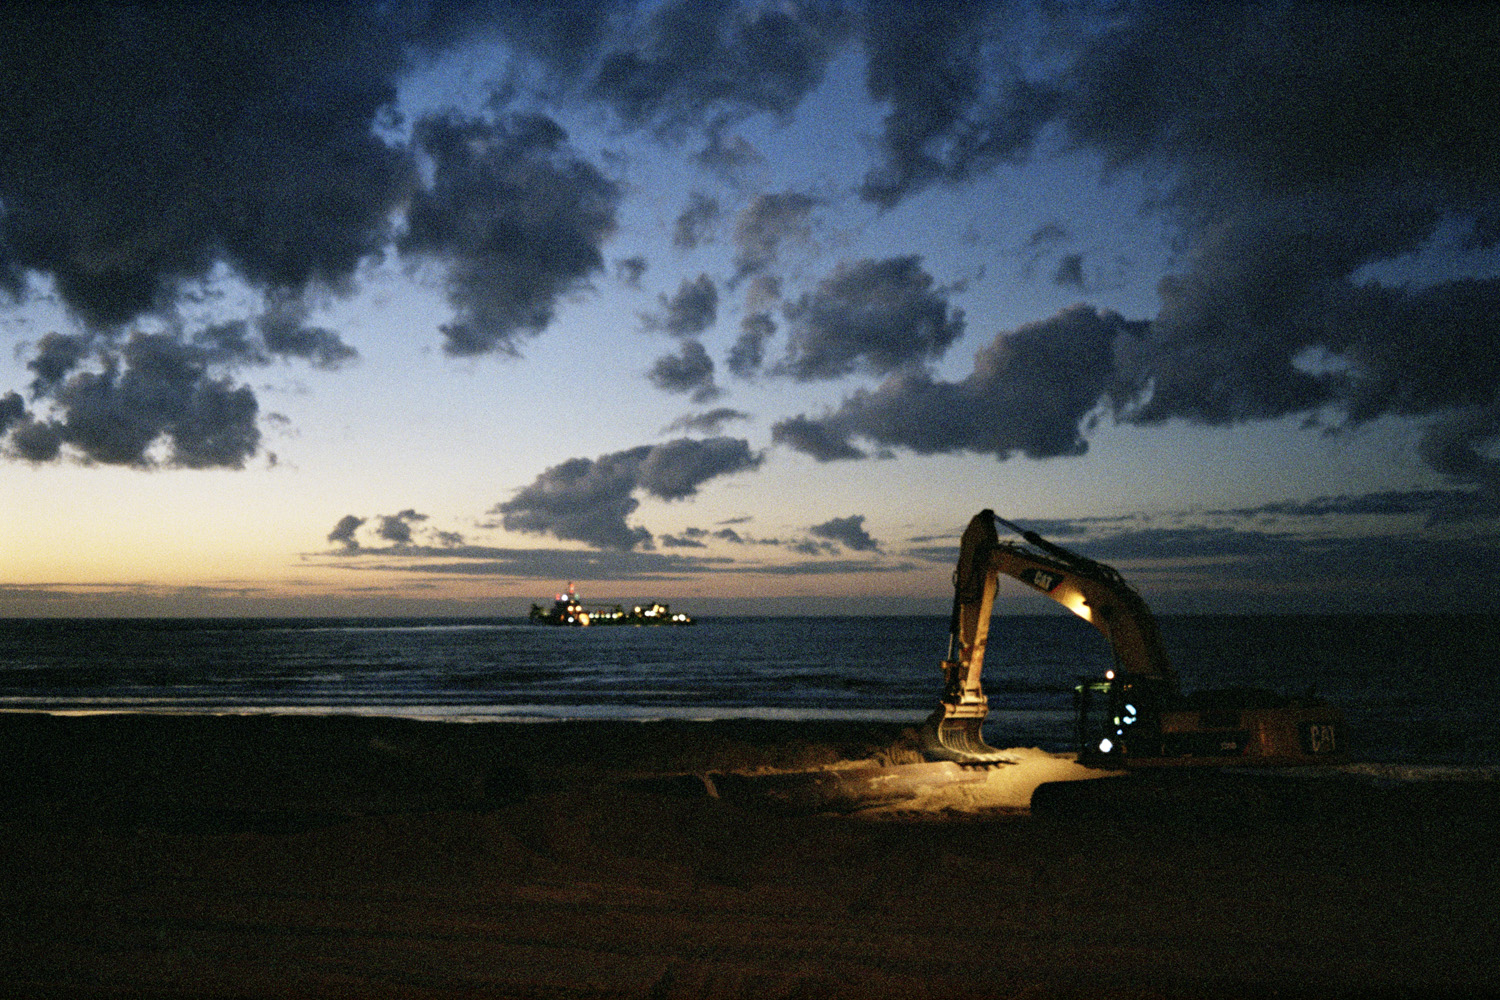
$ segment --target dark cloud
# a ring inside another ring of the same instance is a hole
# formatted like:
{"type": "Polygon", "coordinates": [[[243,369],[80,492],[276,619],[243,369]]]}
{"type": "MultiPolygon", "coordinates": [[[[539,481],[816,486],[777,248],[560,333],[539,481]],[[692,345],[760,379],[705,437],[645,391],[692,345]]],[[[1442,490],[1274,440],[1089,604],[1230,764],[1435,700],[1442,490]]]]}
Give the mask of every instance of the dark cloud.
{"type": "Polygon", "coordinates": [[[759,312],[771,309],[782,301],[782,280],[778,275],[760,274],[751,279],[745,289],[744,302],[745,309],[750,312],[759,312]]]}
{"type": "Polygon", "coordinates": [[[582,66],[604,20],[580,5],[551,11],[331,4],[287,10],[236,5],[129,6],[73,3],[65,10],[21,6],[9,13],[0,49],[0,283],[15,299],[25,297],[29,274],[42,275],[91,334],[44,338],[31,362],[34,392],[56,411],[12,428],[11,449],[32,459],[54,458],[65,443],[95,462],[152,464],[146,450],[161,441],[170,465],[239,467],[256,448],[254,392],[229,380],[227,368],[285,357],[332,369],[356,357],[337,332],[307,323],[308,294],[353,291],[358,267],[388,250],[400,221],[400,250],[444,264],[455,320],[444,328],[450,353],[507,352],[549,323],[555,301],[600,268],[599,243],[613,228],[617,188],[566,148],[563,132],[543,117],[511,115],[492,122],[441,116],[412,123],[409,141],[397,139],[396,84],[418,54],[437,52],[481,27],[514,33],[524,47],[562,66],[582,66]],[[228,274],[264,296],[264,312],[184,333],[180,313],[200,288],[228,274]],[[151,339],[120,343],[121,327],[150,317],[151,339]],[[99,370],[79,370],[90,356],[99,370]]]}
{"type": "Polygon", "coordinates": [[[758,468],[762,460],[761,454],[752,452],[745,440],[725,437],[703,439],[679,439],[649,448],[640,467],[640,485],[653,495],[666,500],[679,500],[695,494],[699,485],[721,475],[758,468]]]}
{"type": "Polygon", "coordinates": [[[358,357],[358,352],[333,331],[319,327],[306,326],[284,316],[274,316],[267,314],[252,321],[232,320],[207,326],[185,340],[193,349],[202,351],[205,362],[230,367],[270,364],[278,358],[296,358],[328,371],[337,370],[358,357]]]}
{"type": "MultiPolygon", "coordinates": [[[[1009,6],[1005,4],[673,1],[643,9],[612,4],[310,5],[295,12],[249,5],[38,5],[10,10],[0,42],[0,289],[19,299],[40,275],[89,332],[40,339],[31,358],[31,412],[7,418],[9,452],[40,461],[74,450],[92,462],[238,467],[257,449],[254,396],[234,368],[285,357],[332,369],[356,356],[338,333],[309,323],[309,295],[352,290],[360,265],[390,249],[442,265],[454,318],[442,328],[450,354],[511,353],[551,322],[558,301],[602,270],[601,243],[614,228],[621,188],[569,147],[562,129],[540,114],[395,119],[396,84],[415,63],[482,30],[545,64],[549,93],[604,100],[626,126],[672,135],[703,126],[700,164],[731,177],[758,155],[731,130],[751,114],[792,112],[846,43],[861,46],[868,94],[888,107],[860,195],[879,208],[1033,155],[1043,134],[1116,170],[1143,173],[1153,188],[1149,207],[1174,237],[1174,273],[1161,282],[1158,314],[1114,340],[1106,372],[1088,334],[1078,373],[1058,372],[1059,349],[1011,352],[1002,386],[982,364],[962,382],[940,383],[913,366],[940,356],[961,327],[942,290],[886,282],[891,299],[864,303],[829,283],[790,305],[787,373],[802,378],[899,373],[817,421],[801,416],[778,426],[779,438],[822,456],[857,455],[851,437],[922,449],[1075,455],[1095,404],[1141,425],[1183,420],[1220,424],[1304,414],[1352,426],[1388,415],[1431,420],[1422,455],[1449,480],[1495,493],[1500,280],[1372,282],[1368,268],[1436,248],[1494,249],[1500,233],[1500,22],[1485,5],[1214,4],[1187,18],[1172,4],[1009,6]],[[267,303],[262,311],[191,332],[173,332],[188,291],[227,272],[267,303]]],[[[809,240],[816,199],[787,191],[758,197],[735,220],[735,281],[768,276],[789,243],[809,240]]],[[[728,359],[736,375],[762,369],[768,331],[748,327],[728,359]]],[[[1034,266],[1060,252],[1068,231],[1050,222],[1024,243],[1034,266]]],[[[663,322],[690,336],[707,312],[671,298],[663,322]]],[[[1057,257],[1049,273],[1065,287],[1086,286],[1082,255],[1057,257]]],[[[639,280],[645,260],[630,257],[620,277],[639,280]]],[[[774,302],[747,297],[746,312],[763,315],[774,302]]],[[[708,218],[700,212],[685,232],[701,240],[708,218]]]]}
{"type": "Polygon", "coordinates": [[[569,80],[585,73],[604,45],[620,7],[616,0],[568,0],[554,3],[460,2],[440,4],[394,5],[390,8],[398,19],[407,23],[412,40],[428,51],[446,49],[470,36],[499,34],[520,51],[535,56],[569,80]]]}
{"type": "Polygon", "coordinates": [[[355,534],[371,520],[351,514],[341,518],[327,537],[328,541],[339,544],[345,554],[357,554],[363,557],[386,555],[408,555],[444,553],[462,557],[466,552],[462,535],[457,532],[431,528],[424,532],[436,546],[416,545],[414,527],[428,521],[428,516],[408,508],[391,515],[376,515],[373,519],[373,533],[376,538],[390,545],[371,548],[363,546],[355,534]]]}
{"type": "Polygon", "coordinates": [[[36,375],[30,387],[34,396],[43,396],[49,393],[77,366],[88,356],[93,349],[95,338],[89,334],[72,335],[54,333],[45,334],[37,344],[34,354],[26,367],[36,375]]]}
{"type": "MultiPolygon", "coordinates": [[[[1205,527],[1149,528],[1115,530],[1074,546],[1081,554],[1123,567],[1131,581],[1155,604],[1200,569],[1183,578],[1180,567],[1209,567],[1213,581],[1252,582],[1267,592],[1301,598],[1307,609],[1327,608],[1331,581],[1349,598],[1335,603],[1356,611],[1358,603],[1393,595],[1412,598],[1433,591],[1434,575],[1411,572],[1411,567],[1432,566],[1447,593],[1469,591],[1483,595],[1493,587],[1500,540],[1492,535],[1456,542],[1426,533],[1343,537],[1205,527]]],[[[431,547],[416,545],[379,548],[347,547],[336,556],[335,565],[428,575],[509,577],[519,579],[680,579],[722,572],[783,576],[860,573],[899,573],[921,568],[917,561],[951,567],[957,546],[907,550],[904,560],[863,561],[827,558],[839,549],[832,542],[808,538],[794,544],[758,539],[759,544],[788,545],[817,558],[789,563],[740,563],[729,557],[692,554],[694,546],[679,551],[591,549],[516,549],[469,545],[431,547]]],[[[1060,534],[1042,521],[1028,520],[1026,525],[1054,538],[1060,534]]],[[[673,539],[690,542],[705,537],[690,529],[673,539]]],[[[735,543],[724,530],[711,536],[735,543]]],[[[348,535],[363,522],[356,517],[348,535]]]]}
{"type": "Polygon", "coordinates": [[[964,329],[963,311],[950,306],[942,290],[933,288],[933,279],[921,266],[921,257],[906,256],[842,264],[820,283],[816,291],[788,304],[785,310],[789,326],[787,356],[776,370],[799,380],[837,378],[861,369],[880,375],[940,357],[964,329]]]}
{"type": "Polygon", "coordinates": [[[639,467],[651,446],[641,446],[632,450],[604,455],[596,459],[572,458],[543,472],[532,485],[519,489],[513,498],[496,505],[490,512],[500,514],[505,530],[551,535],[559,539],[581,541],[597,547],[627,550],[650,545],[653,536],[645,527],[627,525],[626,519],[640,506],[635,496],[639,467]]]}
{"type": "Polygon", "coordinates": [[[1029,153],[1037,134],[1058,102],[1057,94],[1032,84],[986,50],[1001,38],[1000,5],[909,3],[898,0],[874,0],[866,5],[864,29],[867,53],[866,79],[869,96],[890,106],[878,141],[884,162],[867,174],[860,189],[862,197],[886,209],[934,183],[963,181],[1002,162],[1019,160],[1029,153]]]}
{"type": "Polygon", "coordinates": [[[1123,563],[1141,563],[1144,571],[1162,573],[1161,561],[1177,567],[1195,564],[1210,568],[1219,579],[1250,580],[1282,585],[1310,580],[1340,581],[1340,587],[1363,575],[1381,587],[1401,586],[1393,580],[1408,579],[1420,590],[1423,573],[1411,567],[1442,567],[1440,571],[1494,577],[1493,565],[1484,569],[1498,539],[1466,532],[1461,540],[1434,530],[1457,517],[1475,517],[1476,508],[1487,505],[1487,516],[1495,516],[1495,508],[1484,491],[1467,489],[1411,489],[1271,502],[1251,507],[1192,510],[1165,516],[1135,515],[1058,520],[1025,517],[1022,526],[1054,540],[1062,540],[1088,557],[1123,563]],[[1395,518],[1394,528],[1416,516],[1420,527],[1351,537],[1325,521],[1352,518],[1395,518]]]}
{"type": "Polygon", "coordinates": [[[1233,557],[1262,556],[1307,545],[1307,539],[1284,532],[1247,531],[1226,527],[1204,527],[1192,526],[1177,528],[1144,528],[1093,539],[1078,548],[1085,549],[1090,558],[1113,561],[1152,559],[1223,559],[1233,557]]]}
{"type": "Polygon", "coordinates": [[[1434,423],[1421,443],[1421,452],[1431,467],[1457,481],[1481,483],[1493,490],[1500,486],[1500,460],[1479,454],[1474,446],[1477,441],[1490,441],[1500,437],[1500,404],[1486,408],[1468,408],[1434,423]]]}
{"type": "Polygon", "coordinates": [[[944,546],[931,545],[925,546],[915,546],[906,548],[903,554],[911,558],[918,559],[924,562],[947,566],[955,565],[959,557],[960,547],[955,544],[944,546]]]}
{"type": "MultiPolygon", "coordinates": [[[[229,367],[272,364],[277,359],[296,358],[328,371],[337,370],[358,357],[358,352],[332,330],[307,324],[308,308],[300,299],[281,297],[270,302],[264,312],[252,320],[234,319],[207,326],[188,337],[184,337],[180,329],[173,333],[196,350],[201,350],[206,362],[229,367]]],[[[100,353],[107,353],[111,346],[106,342],[99,342],[100,353]]]]}
{"type": "MultiPolygon", "coordinates": [[[[1169,5],[1121,6],[1107,24],[1058,6],[1047,14],[1054,49],[1025,79],[985,52],[1018,51],[1004,11],[979,5],[924,7],[877,3],[866,12],[869,92],[892,103],[881,140],[884,162],[866,178],[863,195],[886,208],[931,184],[962,181],[994,165],[1030,155],[1043,128],[1056,130],[1115,169],[1139,169],[1159,182],[1152,207],[1176,233],[1178,270],[1161,283],[1162,306],[1147,334],[1124,344],[1117,377],[1136,394],[1124,417],[1148,424],[1178,418],[1210,423],[1272,418],[1334,406],[1355,423],[1386,414],[1434,416],[1457,404],[1469,414],[1434,426],[1424,450],[1433,466],[1460,481],[1485,484],[1495,473],[1483,456],[1497,434],[1485,415],[1500,384],[1493,316],[1500,315],[1500,284],[1492,280],[1387,289],[1360,277],[1362,267],[1421,251],[1444,225],[1464,228],[1463,247],[1494,247],[1500,235],[1500,118],[1488,110],[1500,103],[1500,21],[1483,5],[1216,4],[1191,19],[1169,5]],[[1342,368],[1314,373],[1301,363],[1308,351],[1327,351],[1342,368]]],[[[1039,256],[1067,236],[1055,224],[1035,233],[1026,247],[1039,256]]],[[[1080,285],[1083,261],[1065,256],[1053,272],[1064,285],[1080,285]]]]}
{"type": "Polygon", "coordinates": [[[396,243],[403,254],[436,258],[446,264],[448,297],[455,310],[454,321],[441,327],[450,354],[517,353],[518,340],[542,331],[551,321],[557,299],[603,268],[600,244],[614,229],[619,187],[567,148],[565,130],[543,115],[513,114],[493,122],[451,115],[427,117],[415,124],[415,141],[433,163],[433,183],[414,192],[406,214],[406,228],[396,243]]]}
{"type": "Polygon", "coordinates": [[[733,560],[727,557],[637,550],[629,551],[585,549],[521,549],[468,545],[436,547],[414,545],[376,549],[356,548],[339,553],[334,565],[360,569],[430,575],[502,577],[534,581],[538,579],[647,580],[680,580],[688,577],[734,569],[733,560]]]}
{"type": "Polygon", "coordinates": [[[705,127],[705,146],[692,158],[700,167],[730,184],[737,184],[749,168],[764,162],[764,157],[742,136],[726,137],[726,132],[731,121],[730,115],[721,114],[705,127]]]}
{"type": "Polygon", "coordinates": [[[448,549],[455,549],[464,545],[464,538],[461,533],[447,530],[433,529],[430,534],[441,547],[448,549]]]}
{"type": "Polygon", "coordinates": [[[630,287],[639,288],[643,277],[648,268],[648,263],[644,257],[639,256],[616,259],[615,264],[616,277],[630,287]]]}
{"type": "Polygon", "coordinates": [[[506,530],[552,535],[558,539],[580,541],[596,547],[628,550],[652,544],[652,535],[645,527],[627,525],[626,520],[640,505],[634,494],[639,491],[664,500],[678,500],[694,495],[699,487],[715,477],[758,467],[763,459],[741,439],[720,437],[700,440],[684,438],[658,445],[645,445],[593,459],[574,458],[546,470],[532,484],[521,489],[511,499],[497,504],[490,513],[500,514],[506,530]]]}
{"type": "Polygon", "coordinates": [[[718,294],[716,285],[707,274],[701,274],[695,279],[684,279],[676,293],[669,297],[664,294],[659,296],[661,312],[653,314],[643,314],[642,319],[647,329],[679,336],[696,336],[714,324],[717,314],[718,294]]]}
{"type": "Polygon", "coordinates": [[[210,373],[206,353],[169,335],[137,334],[105,357],[99,370],[78,371],[47,389],[47,398],[55,415],[24,430],[25,441],[12,441],[28,457],[39,460],[59,454],[52,442],[70,445],[89,461],[145,467],[163,465],[189,468],[240,467],[258,448],[260,436],[256,423],[257,402],[251,389],[210,373]]]}
{"type": "Polygon", "coordinates": [[[327,541],[341,545],[347,550],[356,550],[360,548],[360,544],[355,536],[355,532],[365,523],[366,519],[350,514],[342,517],[336,524],[327,537],[327,541]]]}
{"type": "Polygon", "coordinates": [[[737,216],[734,231],[736,280],[756,275],[775,264],[782,246],[788,242],[805,243],[810,239],[812,231],[811,213],[819,204],[818,200],[804,193],[789,191],[781,193],[767,193],[756,196],[737,216]]]}
{"type": "MultiPolygon", "coordinates": [[[[919,567],[909,562],[889,562],[842,559],[817,559],[787,563],[765,564],[744,567],[741,571],[770,576],[834,576],[850,574],[881,573],[905,573],[919,567]]],[[[829,555],[832,547],[827,543],[815,543],[808,540],[800,544],[797,550],[806,555],[829,555]]],[[[805,599],[799,603],[806,605],[805,599]]]]}
{"type": "Polygon", "coordinates": [[[406,509],[394,515],[377,515],[376,533],[379,538],[399,546],[408,545],[412,542],[412,525],[428,520],[426,515],[419,514],[413,509],[406,509]]]}
{"type": "Polygon", "coordinates": [[[1481,5],[1428,6],[1251,4],[1214,6],[1202,18],[1184,19],[1165,6],[1145,6],[1087,41],[1069,75],[1071,87],[1058,113],[1074,137],[1123,164],[1166,154],[1193,171],[1184,181],[1194,187],[1227,187],[1246,181],[1273,193],[1419,176],[1457,192],[1493,182],[1497,168],[1490,154],[1500,126],[1491,116],[1473,113],[1500,100],[1500,23],[1481,5]],[[1234,174],[1213,176],[1215,167],[1230,167],[1234,174]]]}
{"type": "Polygon", "coordinates": [[[25,420],[15,424],[10,435],[10,444],[12,452],[18,457],[33,462],[47,462],[55,459],[60,455],[62,442],[58,429],[55,424],[33,420],[25,420]]]}
{"type": "Polygon", "coordinates": [[[713,376],[714,364],[701,343],[695,340],[685,340],[678,354],[668,354],[657,359],[647,374],[649,381],[659,389],[666,392],[686,394],[690,393],[694,401],[700,403],[708,402],[722,395],[722,390],[715,385],[713,376]]]}
{"type": "Polygon", "coordinates": [[[12,424],[23,420],[26,416],[26,410],[23,398],[17,392],[11,391],[0,397],[0,434],[4,432],[12,424]]]}
{"type": "Polygon", "coordinates": [[[809,418],[804,414],[778,421],[773,427],[773,442],[783,444],[805,453],[821,462],[865,458],[868,454],[849,443],[849,435],[855,431],[835,415],[816,420],[809,418]]]}
{"type": "Polygon", "coordinates": [[[273,353],[307,360],[317,367],[325,369],[335,369],[357,357],[357,351],[343,342],[337,333],[326,328],[275,326],[268,328],[263,326],[263,334],[267,348],[273,353]]]}
{"type": "Polygon", "coordinates": [[[1064,227],[1054,221],[1042,225],[1029,236],[1023,245],[1023,249],[1029,251],[1045,251],[1069,239],[1069,233],[1064,227]]]}
{"type": "Polygon", "coordinates": [[[740,335],[732,346],[726,363],[731,373],[742,378],[748,378],[756,374],[764,363],[766,342],[775,335],[777,328],[770,314],[759,312],[745,317],[742,321],[740,335]]]}
{"type": "Polygon", "coordinates": [[[1474,110],[1491,108],[1500,97],[1497,48],[1500,28],[1483,5],[1410,6],[1255,3],[1215,6],[1190,19],[1167,3],[1122,6],[1107,23],[1094,20],[1087,8],[1056,7],[1047,13],[1048,58],[1025,75],[1002,54],[1024,51],[1019,17],[1001,5],[914,5],[878,0],[865,11],[869,94],[892,105],[880,140],[885,162],[865,179],[864,196],[886,207],[932,183],[955,182],[1030,153],[1043,127],[1060,124],[1077,144],[1102,152],[1111,164],[1180,167],[1183,190],[1209,187],[1232,193],[1243,185],[1280,192],[1372,178],[1425,177],[1456,190],[1493,182],[1495,167],[1491,156],[1500,123],[1474,110]]]}
{"type": "Polygon", "coordinates": [[[252,321],[231,320],[206,327],[189,337],[176,322],[160,333],[137,333],[126,338],[102,333],[48,334],[38,341],[27,365],[34,375],[30,388],[39,409],[33,418],[13,431],[12,452],[36,462],[59,458],[66,443],[87,461],[144,467],[157,466],[240,468],[259,449],[258,406],[252,389],[233,380],[239,368],[268,365],[280,358],[296,358],[332,371],[358,356],[335,332],[306,324],[307,308],[296,295],[271,296],[261,314],[252,321]]]}
{"type": "Polygon", "coordinates": [[[410,160],[375,136],[370,125],[395,96],[394,79],[407,62],[405,44],[377,8],[326,5],[302,10],[295,18],[276,8],[230,5],[149,7],[73,4],[62,10],[42,5],[12,9],[0,46],[0,270],[49,273],[66,305],[93,325],[117,326],[176,298],[181,280],[204,276],[221,261],[258,287],[300,289],[312,282],[338,284],[386,240],[388,214],[410,188],[410,160]]]}
{"type": "Polygon", "coordinates": [[[35,375],[30,387],[39,412],[13,430],[12,451],[35,462],[59,458],[66,443],[86,460],[108,464],[239,468],[259,449],[258,404],[250,387],[233,382],[234,371],[245,366],[271,364],[277,357],[295,357],[331,370],[358,355],[332,331],[306,325],[306,307],[290,298],[273,301],[254,322],[235,320],[211,326],[186,339],[180,328],[122,339],[102,334],[49,334],[38,340],[28,367],[35,375]]]}
{"type": "MultiPolygon", "coordinates": [[[[1116,528],[1121,522],[1128,523],[1133,527],[1140,526],[1134,522],[1145,523],[1149,520],[1137,515],[1125,516],[1072,518],[1066,519],[1040,517],[1029,517],[1017,525],[1025,530],[1034,531],[1051,541],[1069,540],[1068,544],[1073,544],[1072,540],[1081,539],[1102,526],[1116,528]]],[[[1002,533],[1009,530],[1001,526],[1002,533]]]]}
{"type": "Polygon", "coordinates": [[[848,439],[858,436],[888,446],[901,446],[923,454],[968,450],[1006,458],[1017,452],[1032,458],[1082,454],[1088,446],[1082,435],[1084,421],[1115,388],[1113,361],[1117,341],[1135,336],[1146,324],[1128,322],[1116,314],[1076,305],[1052,318],[1002,334],[976,354],[974,372],[957,383],[938,381],[924,371],[907,371],[892,376],[875,389],[861,391],[846,399],[837,411],[815,420],[802,415],[780,422],[773,429],[773,438],[823,461],[865,457],[848,439]]]}
{"type": "Polygon", "coordinates": [[[716,199],[697,191],[689,193],[689,202],[676,219],[673,236],[674,245],[682,249],[692,249],[712,238],[714,227],[720,215],[720,206],[716,199]]]}
{"type": "Polygon", "coordinates": [[[0,438],[4,438],[9,432],[9,455],[33,462],[45,462],[56,458],[60,451],[61,441],[56,427],[52,424],[35,420],[28,412],[23,398],[19,393],[12,391],[0,397],[0,438]]]}
{"type": "Polygon", "coordinates": [[[1310,589],[1322,607],[1366,604],[1392,592],[1409,598],[1436,591],[1446,593],[1483,592],[1493,585],[1498,547],[1493,535],[1459,542],[1416,535],[1389,534],[1313,537],[1297,534],[1204,527],[1162,529],[1154,528],[1120,533],[1089,541],[1085,555],[1114,564],[1139,563],[1130,573],[1143,584],[1162,573],[1157,563],[1168,561],[1177,566],[1211,566],[1215,579],[1238,586],[1248,582],[1287,593],[1310,589]],[[1312,589],[1306,586],[1309,580],[1318,582],[1312,589]]]}
{"type": "Polygon", "coordinates": [[[1084,286],[1083,259],[1082,254],[1068,254],[1060,258],[1051,278],[1053,284],[1064,287],[1070,287],[1082,290],[1084,286]]]}
{"type": "Polygon", "coordinates": [[[1420,444],[1420,452],[1431,467],[1452,481],[1477,485],[1479,490],[1459,496],[1434,510],[1429,518],[1430,523],[1481,518],[1500,518],[1500,461],[1487,446],[1500,439],[1500,393],[1495,405],[1487,407],[1468,407],[1447,415],[1431,424],[1420,444]]]}
{"type": "Polygon", "coordinates": [[[707,548],[705,544],[697,539],[683,536],[661,535],[658,540],[663,548],[707,548]]]}
{"type": "Polygon", "coordinates": [[[592,94],[607,101],[628,126],[651,126],[668,133],[713,118],[720,129],[724,112],[737,116],[755,112],[788,113],[821,81],[827,63],[853,25],[839,4],[819,0],[752,6],[725,0],[677,0],[656,9],[629,40],[606,53],[590,86],[592,94]]]}
{"type": "MultiPolygon", "coordinates": [[[[1352,535],[1339,531],[1323,534],[1315,522],[1275,531],[1261,527],[1188,524],[1160,527],[1149,524],[1150,518],[1080,518],[1090,528],[1088,540],[1068,542],[1068,546],[1083,555],[1120,567],[1154,606],[1171,607],[1173,593],[1193,592],[1193,608],[1216,590],[1236,594],[1242,604],[1247,592],[1269,596],[1268,609],[1369,611],[1371,607],[1387,607],[1387,600],[1440,602],[1454,595],[1484,594],[1492,590],[1500,541],[1493,533],[1456,539],[1425,530],[1352,535]]],[[[1026,519],[1023,524],[1047,537],[1061,537],[1061,530],[1044,520],[1026,519]]],[[[1364,507],[1361,497],[1336,499],[1332,506],[1364,507]]],[[[1391,498],[1372,497],[1377,508],[1391,498]]]]}
{"type": "Polygon", "coordinates": [[[810,534],[817,538],[833,541],[852,551],[879,551],[880,545],[863,527],[864,515],[852,515],[844,518],[833,518],[826,522],[814,526],[809,529],[810,534]]]}
{"type": "Polygon", "coordinates": [[[714,435],[719,434],[725,424],[731,421],[741,421],[750,419],[750,414],[727,407],[720,407],[706,412],[682,417],[667,427],[664,432],[688,431],[714,435]]]}
{"type": "Polygon", "coordinates": [[[1385,491],[1351,495],[1345,494],[1295,501],[1278,501],[1257,506],[1217,510],[1205,510],[1204,514],[1233,516],[1243,518],[1256,518],[1270,516],[1314,517],[1427,515],[1463,503],[1473,496],[1473,491],[1453,489],[1422,489],[1385,491]]]}

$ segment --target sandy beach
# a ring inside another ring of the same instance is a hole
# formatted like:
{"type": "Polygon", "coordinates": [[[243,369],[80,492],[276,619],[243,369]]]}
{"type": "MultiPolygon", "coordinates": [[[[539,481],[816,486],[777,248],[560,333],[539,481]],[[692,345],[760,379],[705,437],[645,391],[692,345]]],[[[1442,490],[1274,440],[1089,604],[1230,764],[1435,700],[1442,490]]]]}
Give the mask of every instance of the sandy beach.
{"type": "Polygon", "coordinates": [[[1500,988],[1500,897],[1494,882],[1500,791],[1493,782],[1242,782],[1206,790],[1173,786],[1127,796],[1118,786],[1042,785],[1033,811],[1014,799],[1024,773],[1050,781],[1070,765],[1043,754],[1019,754],[1006,779],[968,776],[944,791],[912,779],[911,734],[897,726],[847,723],[628,723],[452,724],[346,717],[0,716],[0,750],[8,766],[0,797],[0,919],[4,926],[0,994],[9,997],[669,997],[1471,997],[1500,988]],[[885,780],[882,802],[849,793],[885,780]],[[819,784],[805,776],[819,767],[844,777],[819,784]]]}

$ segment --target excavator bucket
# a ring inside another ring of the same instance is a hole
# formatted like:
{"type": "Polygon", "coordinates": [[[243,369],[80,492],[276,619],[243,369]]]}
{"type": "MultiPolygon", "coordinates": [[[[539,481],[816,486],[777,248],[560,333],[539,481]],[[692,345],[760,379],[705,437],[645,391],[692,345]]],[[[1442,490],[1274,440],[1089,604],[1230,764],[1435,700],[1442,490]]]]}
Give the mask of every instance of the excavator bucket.
{"type": "Polygon", "coordinates": [[[983,714],[952,715],[950,706],[944,705],[934,712],[926,721],[921,730],[922,751],[930,758],[953,761],[963,764],[1009,763],[1004,752],[987,745],[982,737],[983,714]]]}

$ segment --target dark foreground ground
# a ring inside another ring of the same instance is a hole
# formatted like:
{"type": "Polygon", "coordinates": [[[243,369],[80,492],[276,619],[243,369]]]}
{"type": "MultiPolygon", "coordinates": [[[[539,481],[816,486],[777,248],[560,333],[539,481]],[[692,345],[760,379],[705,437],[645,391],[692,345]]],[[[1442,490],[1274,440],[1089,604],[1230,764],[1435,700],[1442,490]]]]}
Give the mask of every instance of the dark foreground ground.
{"type": "Polygon", "coordinates": [[[1383,787],[1304,783],[1291,795],[1242,784],[1205,793],[1149,789],[1131,800],[1112,790],[1097,802],[1066,796],[1030,815],[809,814],[768,808],[751,795],[710,798],[695,773],[818,765],[870,755],[888,759],[902,737],[895,727],[776,723],[451,725],[345,718],[0,717],[0,997],[1030,998],[1484,996],[1500,989],[1500,894],[1494,877],[1500,802],[1495,782],[1383,787]]]}

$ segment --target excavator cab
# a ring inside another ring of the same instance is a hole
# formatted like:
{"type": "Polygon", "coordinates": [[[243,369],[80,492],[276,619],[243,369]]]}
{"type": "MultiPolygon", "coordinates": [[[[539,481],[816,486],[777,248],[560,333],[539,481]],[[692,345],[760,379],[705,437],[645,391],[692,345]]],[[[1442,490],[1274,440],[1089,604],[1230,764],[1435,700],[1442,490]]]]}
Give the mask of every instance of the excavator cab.
{"type": "Polygon", "coordinates": [[[1156,679],[1134,676],[1111,669],[1101,678],[1081,678],[1074,691],[1077,720],[1077,743],[1081,762],[1091,766],[1110,767],[1125,759],[1155,756],[1161,754],[1163,705],[1171,703],[1175,694],[1172,686],[1156,679]]]}

